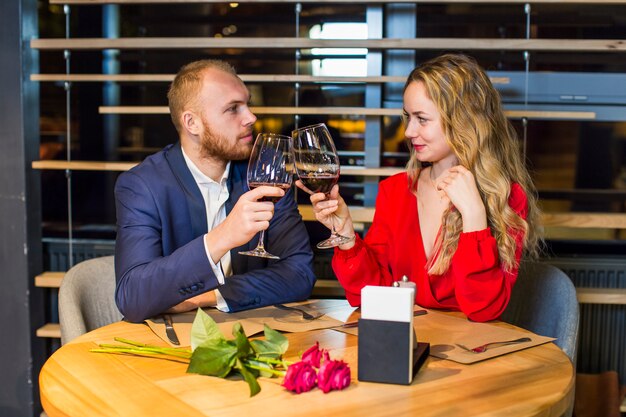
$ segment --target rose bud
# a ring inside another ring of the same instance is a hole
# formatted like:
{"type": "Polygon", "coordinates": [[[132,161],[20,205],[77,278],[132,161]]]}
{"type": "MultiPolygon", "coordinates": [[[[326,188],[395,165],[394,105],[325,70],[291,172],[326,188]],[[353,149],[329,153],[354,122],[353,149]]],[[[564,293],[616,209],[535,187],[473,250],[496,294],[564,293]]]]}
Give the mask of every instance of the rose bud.
{"type": "Polygon", "coordinates": [[[325,359],[319,370],[318,377],[318,387],[325,393],[326,393],[332,390],[341,390],[350,385],[351,380],[350,369],[346,362],[338,360],[330,360],[329,356],[325,355],[324,359],[325,359]]]}
{"type": "Polygon", "coordinates": [[[312,346],[302,354],[302,360],[309,363],[316,368],[320,368],[320,363],[323,353],[327,350],[319,350],[319,342],[316,342],[316,344],[312,346]]]}
{"type": "Polygon", "coordinates": [[[310,391],[316,384],[317,375],[312,365],[309,362],[301,361],[293,364],[288,367],[286,374],[284,378],[283,385],[287,390],[298,393],[310,391]]]}

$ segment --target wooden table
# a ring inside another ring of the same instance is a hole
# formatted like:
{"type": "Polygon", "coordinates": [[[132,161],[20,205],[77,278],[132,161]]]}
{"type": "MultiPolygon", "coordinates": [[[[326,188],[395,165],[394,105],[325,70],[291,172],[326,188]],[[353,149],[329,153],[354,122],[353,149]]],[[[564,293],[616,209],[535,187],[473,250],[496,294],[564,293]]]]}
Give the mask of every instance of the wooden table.
{"type": "MultiPolygon", "coordinates": [[[[336,358],[341,358],[349,363],[352,370],[352,384],[345,390],[324,394],[318,389],[298,395],[290,393],[280,386],[282,379],[259,378],[262,390],[257,396],[250,398],[247,383],[185,373],[186,365],[168,360],[141,357],[90,353],[97,343],[110,342],[117,336],[152,344],[165,345],[146,325],[118,322],[88,333],[57,350],[43,366],[39,380],[42,405],[49,416],[152,416],[234,416],[277,417],[296,415],[325,416],[446,416],[559,416],[565,412],[573,396],[574,370],[569,358],[554,344],[549,343],[470,365],[430,357],[410,386],[357,382],[357,337],[333,330],[325,330],[288,334],[290,346],[285,359],[296,359],[299,354],[317,341],[336,358]]],[[[346,306],[341,319],[345,320],[352,310],[346,306]]]]}

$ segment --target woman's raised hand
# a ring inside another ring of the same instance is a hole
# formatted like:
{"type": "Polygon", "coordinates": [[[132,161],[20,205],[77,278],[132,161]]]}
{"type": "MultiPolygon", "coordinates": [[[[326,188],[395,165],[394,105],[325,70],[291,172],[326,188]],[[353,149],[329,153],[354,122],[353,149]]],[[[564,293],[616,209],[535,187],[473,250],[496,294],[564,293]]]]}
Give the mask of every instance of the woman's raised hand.
{"type": "Polygon", "coordinates": [[[443,193],[457,209],[463,218],[463,231],[466,232],[482,230],[487,227],[486,209],[479,193],[474,176],[470,171],[461,165],[457,165],[448,169],[436,179],[435,186],[438,191],[443,193]]]}
{"type": "MultiPolygon", "coordinates": [[[[315,216],[317,220],[332,231],[334,221],[335,231],[342,236],[351,237],[355,235],[354,229],[349,209],[344,200],[339,193],[339,185],[334,185],[329,194],[311,192],[299,179],[295,183],[297,187],[301,189],[309,194],[315,216]]],[[[353,241],[339,247],[342,249],[347,249],[353,246],[353,241]]]]}

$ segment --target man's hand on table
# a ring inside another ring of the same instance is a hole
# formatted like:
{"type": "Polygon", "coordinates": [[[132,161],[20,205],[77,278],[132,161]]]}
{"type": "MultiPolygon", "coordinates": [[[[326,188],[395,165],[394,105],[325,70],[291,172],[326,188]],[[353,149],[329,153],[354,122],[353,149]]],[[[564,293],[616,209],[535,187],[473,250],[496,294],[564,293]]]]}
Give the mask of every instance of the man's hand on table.
{"type": "Polygon", "coordinates": [[[215,292],[212,290],[190,298],[172,307],[165,312],[168,313],[174,314],[181,313],[197,309],[198,308],[211,307],[215,307],[217,303],[215,292]]]}

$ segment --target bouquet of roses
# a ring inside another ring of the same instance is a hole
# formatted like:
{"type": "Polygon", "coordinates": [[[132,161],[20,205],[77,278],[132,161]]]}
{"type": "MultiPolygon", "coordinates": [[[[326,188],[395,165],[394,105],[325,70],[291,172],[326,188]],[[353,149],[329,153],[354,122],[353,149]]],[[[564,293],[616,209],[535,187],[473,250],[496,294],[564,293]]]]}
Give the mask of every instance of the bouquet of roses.
{"type": "Polygon", "coordinates": [[[302,360],[288,366],[283,382],[283,386],[290,391],[298,393],[310,391],[317,385],[325,394],[332,390],[341,390],[350,385],[351,377],[350,369],[347,363],[339,360],[331,360],[328,351],[324,349],[320,350],[318,341],[317,343],[302,354],[302,360]]]}
{"type": "Polygon", "coordinates": [[[317,386],[325,392],[336,389],[342,389],[350,385],[350,370],[346,362],[330,359],[328,351],[319,349],[318,343],[303,353],[301,361],[295,363],[284,361],[282,357],[288,348],[288,340],[280,333],[266,326],[264,330],[264,339],[248,340],[240,323],[234,323],[232,331],[233,339],[226,339],[213,319],[199,308],[191,330],[191,350],[147,345],[120,338],[114,338],[125,345],[101,344],[98,349],[92,349],[92,352],[130,354],[164,358],[188,362],[187,372],[225,378],[233,374],[240,374],[250,387],[250,396],[256,395],[261,389],[256,378],[260,376],[271,377],[284,376],[283,387],[297,393],[308,391],[317,386]]]}

